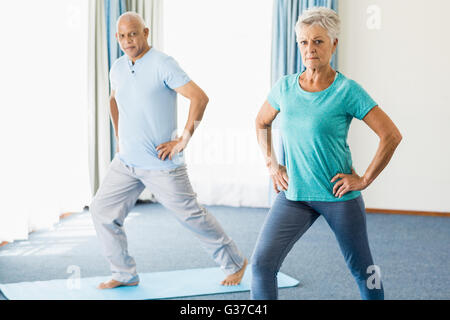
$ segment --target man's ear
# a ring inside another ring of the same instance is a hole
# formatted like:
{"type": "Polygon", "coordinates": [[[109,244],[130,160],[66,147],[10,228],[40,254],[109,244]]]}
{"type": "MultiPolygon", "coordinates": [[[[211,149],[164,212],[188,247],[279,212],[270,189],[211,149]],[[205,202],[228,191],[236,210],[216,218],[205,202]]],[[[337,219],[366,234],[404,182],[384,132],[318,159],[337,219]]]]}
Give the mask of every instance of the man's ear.
{"type": "Polygon", "coordinates": [[[115,37],[118,41],[118,33],[116,31],[115,36],[115,37]]]}
{"type": "Polygon", "coordinates": [[[148,37],[149,35],[149,28],[145,27],[147,28],[144,28],[144,33],[145,37],[148,37]]]}

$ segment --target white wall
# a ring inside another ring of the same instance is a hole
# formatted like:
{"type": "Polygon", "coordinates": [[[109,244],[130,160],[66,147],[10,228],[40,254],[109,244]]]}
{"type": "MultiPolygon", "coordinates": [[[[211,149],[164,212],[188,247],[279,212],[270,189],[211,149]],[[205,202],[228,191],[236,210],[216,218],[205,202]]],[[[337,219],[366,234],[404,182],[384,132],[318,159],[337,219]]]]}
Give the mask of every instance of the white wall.
{"type": "MultiPolygon", "coordinates": [[[[367,208],[375,208],[450,212],[450,26],[450,0],[341,0],[339,4],[339,13],[343,23],[339,46],[338,65],[341,72],[360,83],[366,89],[398,126],[403,136],[403,140],[388,166],[368,189],[363,192],[367,208]]],[[[354,120],[350,129],[349,140],[355,168],[359,174],[363,174],[375,154],[378,144],[378,137],[362,121],[354,120]]]]}

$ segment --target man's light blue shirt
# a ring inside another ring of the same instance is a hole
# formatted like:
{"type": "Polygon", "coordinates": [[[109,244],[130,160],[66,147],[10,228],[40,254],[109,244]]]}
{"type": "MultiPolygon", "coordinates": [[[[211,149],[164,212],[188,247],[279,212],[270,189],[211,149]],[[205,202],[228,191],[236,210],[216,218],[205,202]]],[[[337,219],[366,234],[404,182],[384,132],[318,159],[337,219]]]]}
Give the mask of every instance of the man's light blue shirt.
{"type": "Polygon", "coordinates": [[[115,61],[110,72],[111,90],[115,91],[115,97],[119,112],[118,132],[119,140],[119,157],[123,162],[132,167],[153,170],[169,170],[175,168],[184,163],[183,153],[178,154],[170,160],[167,156],[165,160],[159,160],[156,147],[161,144],[175,139],[177,132],[177,93],[173,90],[184,85],[191,80],[173,58],[151,47],[147,53],[133,64],[126,54],[115,61]]]}

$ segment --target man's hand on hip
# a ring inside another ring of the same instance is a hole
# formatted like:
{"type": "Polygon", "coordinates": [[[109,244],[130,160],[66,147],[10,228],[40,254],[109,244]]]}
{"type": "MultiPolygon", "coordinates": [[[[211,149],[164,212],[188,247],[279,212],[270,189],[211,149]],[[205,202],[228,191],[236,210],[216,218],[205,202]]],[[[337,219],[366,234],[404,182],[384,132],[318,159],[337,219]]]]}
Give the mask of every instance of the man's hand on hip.
{"type": "Polygon", "coordinates": [[[163,143],[156,147],[156,149],[158,152],[158,158],[162,160],[166,160],[167,155],[171,161],[172,157],[178,153],[184,150],[187,144],[186,140],[181,138],[178,138],[178,139],[164,143],[163,143]]]}

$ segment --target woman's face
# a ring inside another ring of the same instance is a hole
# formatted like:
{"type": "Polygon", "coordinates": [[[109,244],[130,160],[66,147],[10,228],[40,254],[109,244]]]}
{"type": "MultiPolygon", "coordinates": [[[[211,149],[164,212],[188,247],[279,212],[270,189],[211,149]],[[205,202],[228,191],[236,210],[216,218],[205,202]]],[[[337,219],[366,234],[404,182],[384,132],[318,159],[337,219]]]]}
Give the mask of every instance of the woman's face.
{"type": "Polygon", "coordinates": [[[316,24],[312,25],[303,25],[300,32],[298,43],[302,58],[303,63],[306,68],[317,69],[329,65],[333,54],[337,46],[338,39],[336,39],[334,44],[332,43],[327,31],[327,30],[316,24]]]}

